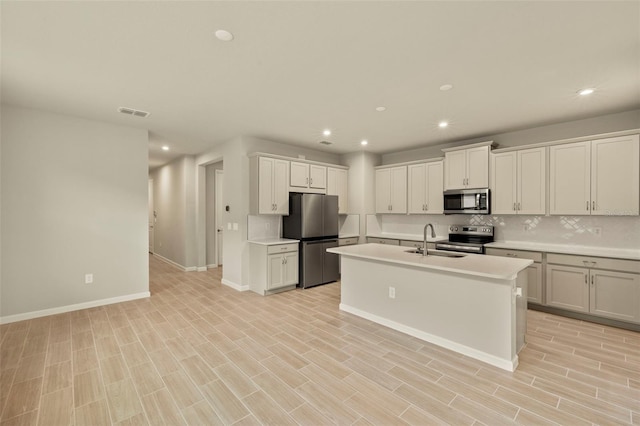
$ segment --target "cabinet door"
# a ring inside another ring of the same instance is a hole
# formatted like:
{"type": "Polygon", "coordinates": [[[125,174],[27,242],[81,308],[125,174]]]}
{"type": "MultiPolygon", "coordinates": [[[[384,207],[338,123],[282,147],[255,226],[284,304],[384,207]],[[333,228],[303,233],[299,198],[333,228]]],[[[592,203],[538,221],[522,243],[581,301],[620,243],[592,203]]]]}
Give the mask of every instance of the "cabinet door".
{"type": "Polygon", "coordinates": [[[338,195],[338,214],[348,214],[348,171],[343,169],[327,168],[327,195],[338,195]]]}
{"type": "Polygon", "coordinates": [[[284,261],[283,276],[283,285],[289,285],[298,284],[299,279],[298,278],[299,263],[298,252],[289,252],[283,254],[284,261]]]}
{"type": "Polygon", "coordinates": [[[565,214],[588,215],[591,209],[590,196],[590,141],[569,144],[552,146],[549,148],[550,162],[550,182],[549,213],[560,215],[565,214]]]}
{"type": "Polygon", "coordinates": [[[391,213],[397,213],[406,214],[407,210],[407,166],[402,166],[400,167],[395,167],[391,169],[391,181],[390,186],[391,190],[390,194],[391,206],[391,213]]]}
{"type": "Polygon", "coordinates": [[[542,266],[538,263],[534,263],[527,268],[528,276],[527,299],[530,302],[541,304],[543,304],[542,289],[542,266]]]}
{"type": "Polygon", "coordinates": [[[444,168],[445,176],[445,189],[464,189],[466,182],[466,150],[461,150],[458,151],[445,152],[444,168]]]}
{"type": "Polygon", "coordinates": [[[311,164],[313,165],[309,165],[309,187],[317,189],[325,189],[327,185],[326,181],[327,177],[326,174],[328,169],[324,166],[315,165],[311,164]]]}
{"type": "Polygon", "coordinates": [[[295,162],[292,161],[290,167],[290,186],[294,187],[305,188],[309,188],[309,164],[305,163],[295,162]]]}
{"type": "Polygon", "coordinates": [[[390,176],[390,169],[379,169],[375,171],[375,180],[376,188],[375,186],[376,202],[376,213],[389,213],[391,208],[391,204],[390,195],[391,190],[390,183],[391,183],[390,176]]]}
{"type": "Polygon", "coordinates": [[[590,277],[591,284],[590,297],[590,312],[594,314],[625,321],[640,322],[640,275],[618,272],[595,270],[591,270],[590,277]]]}
{"type": "Polygon", "coordinates": [[[481,147],[466,149],[466,167],[467,169],[466,174],[467,180],[466,187],[471,188],[487,188],[489,185],[489,146],[483,146],[481,147]]]}
{"type": "Polygon", "coordinates": [[[492,208],[491,212],[494,214],[517,214],[517,152],[506,152],[508,153],[491,154],[491,198],[492,208]]]}
{"type": "Polygon", "coordinates": [[[267,266],[267,275],[268,273],[267,286],[266,284],[267,289],[272,289],[284,286],[284,254],[274,254],[272,255],[268,255],[267,266]]]}
{"type": "Polygon", "coordinates": [[[546,152],[544,147],[518,151],[517,152],[517,214],[545,214],[546,206],[546,152]]]}
{"type": "Polygon", "coordinates": [[[443,171],[443,161],[439,161],[426,164],[426,170],[427,182],[426,186],[427,190],[426,201],[426,211],[430,214],[443,214],[443,192],[444,188],[443,181],[444,176],[443,171]]]}
{"type": "Polygon", "coordinates": [[[275,210],[274,197],[273,191],[274,187],[273,181],[274,171],[274,159],[261,157],[259,159],[258,196],[259,202],[258,201],[259,214],[273,214],[275,210]]]}
{"type": "Polygon", "coordinates": [[[611,138],[593,141],[591,147],[591,188],[592,214],[607,215],[639,215],[639,201],[640,169],[639,138],[637,134],[621,137],[611,138]]]}
{"type": "Polygon", "coordinates": [[[427,189],[426,164],[408,165],[408,214],[422,214],[426,213],[426,208],[427,200],[426,202],[427,189]]]}
{"type": "Polygon", "coordinates": [[[574,311],[589,312],[589,274],[588,269],[559,265],[547,265],[547,278],[546,283],[547,287],[546,298],[547,305],[574,311]]]}
{"type": "Polygon", "coordinates": [[[289,193],[288,189],[289,175],[289,162],[285,160],[281,160],[275,159],[273,167],[273,186],[272,193],[275,209],[273,213],[281,215],[289,215],[289,193]]]}

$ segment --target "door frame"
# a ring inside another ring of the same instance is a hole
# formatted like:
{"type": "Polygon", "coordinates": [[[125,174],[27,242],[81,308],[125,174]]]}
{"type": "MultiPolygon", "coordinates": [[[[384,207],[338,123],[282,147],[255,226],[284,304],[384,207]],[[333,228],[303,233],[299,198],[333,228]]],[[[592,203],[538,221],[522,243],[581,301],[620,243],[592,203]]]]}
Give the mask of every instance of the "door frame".
{"type": "Polygon", "coordinates": [[[148,227],[149,235],[149,253],[154,254],[155,250],[155,231],[156,215],[154,203],[154,180],[150,178],[148,181],[148,227]]]}
{"type": "Polygon", "coordinates": [[[223,189],[224,169],[215,169],[215,191],[214,195],[215,199],[215,226],[216,230],[215,245],[215,252],[216,266],[222,265],[223,258],[222,254],[224,249],[223,241],[224,241],[223,235],[224,229],[222,217],[224,209],[224,196],[223,189]],[[222,232],[217,231],[222,229],[222,232]]]}

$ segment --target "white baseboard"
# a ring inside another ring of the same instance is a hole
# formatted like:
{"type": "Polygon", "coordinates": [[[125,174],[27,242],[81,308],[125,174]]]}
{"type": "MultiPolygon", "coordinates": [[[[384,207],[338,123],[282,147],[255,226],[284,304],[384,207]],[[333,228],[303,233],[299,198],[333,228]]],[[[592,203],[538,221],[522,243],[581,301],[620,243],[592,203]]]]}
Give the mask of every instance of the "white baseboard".
{"type": "Polygon", "coordinates": [[[18,314],[0,317],[0,324],[4,324],[58,314],[96,307],[150,297],[150,292],[143,292],[110,298],[97,300],[70,305],[18,314]]]}
{"type": "Polygon", "coordinates": [[[197,270],[199,272],[205,272],[207,271],[207,267],[205,266],[203,267],[197,267],[196,271],[197,270]]]}
{"type": "Polygon", "coordinates": [[[156,253],[156,254],[153,255],[160,260],[161,260],[186,272],[195,271],[197,267],[186,267],[163,256],[156,253]]]}
{"type": "Polygon", "coordinates": [[[247,285],[240,285],[223,278],[221,281],[221,283],[234,289],[234,290],[241,291],[247,291],[251,288],[247,285]]]}
{"type": "Polygon", "coordinates": [[[514,372],[518,364],[518,356],[516,355],[513,360],[507,360],[452,341],[390,320],[361,310],[345,304],[340,303],[339,308],[343,311],[347,312],[393,329],[417,338],[454,351],[505,370],[514,372]]]}
{"type": "Polygon", "coordinates": [[[217,264],[209,264],[205,267],[207,267],[207,269],[212,269],[217,268],[220,266],[217,264]]]}

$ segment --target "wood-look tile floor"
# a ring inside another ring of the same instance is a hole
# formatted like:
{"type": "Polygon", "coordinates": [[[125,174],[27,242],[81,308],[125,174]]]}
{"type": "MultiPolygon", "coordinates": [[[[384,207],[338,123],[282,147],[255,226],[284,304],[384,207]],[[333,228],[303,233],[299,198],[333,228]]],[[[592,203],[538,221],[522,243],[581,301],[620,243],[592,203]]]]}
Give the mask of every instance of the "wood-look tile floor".
{"type": "Polygon", "coordinates": [[[532,311],[528,315],[528,346],[520,353],[520,365],[515,373],[509,373],[348,314],[338,311],[340,283],[264,297],[248,292],[239,293],[220,284],[220,270],[184,273],[150,256],[151,298],[4,325],[0,327],[0,421],[1,425],[217,424],[332,424],[383,425],[408,424],[500,425],[505,424],[640,424],[640,334],[532,311]]]}

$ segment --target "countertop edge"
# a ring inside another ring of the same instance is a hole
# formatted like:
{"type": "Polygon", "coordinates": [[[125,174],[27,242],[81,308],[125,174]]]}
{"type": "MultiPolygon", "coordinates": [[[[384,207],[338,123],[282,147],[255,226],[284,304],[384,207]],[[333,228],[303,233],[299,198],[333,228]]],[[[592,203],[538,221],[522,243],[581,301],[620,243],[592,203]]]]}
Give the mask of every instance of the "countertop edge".
{"type": "Polygon", "coordinates": [[[249,243],[253,244],[269,246],[272,245],[277,245],[293,243],[298,243],[301,241],[300,240],[281,238],[275,238],[277,239],[248,240],[249,243]]]}
{"type": "Polygon", "coordinates": [[[515,241],[495,241],[484,246],[488,248],[534,251],[548,253],[567,254],[581,256],[589,256],[620,259],[631,260],[640,260],[640,250],[628,249],[617,249],[593,246],[583,246],[563,245],[551,243],[523,242],[515,241]]]}

